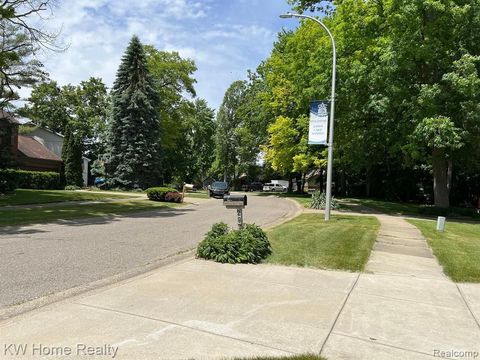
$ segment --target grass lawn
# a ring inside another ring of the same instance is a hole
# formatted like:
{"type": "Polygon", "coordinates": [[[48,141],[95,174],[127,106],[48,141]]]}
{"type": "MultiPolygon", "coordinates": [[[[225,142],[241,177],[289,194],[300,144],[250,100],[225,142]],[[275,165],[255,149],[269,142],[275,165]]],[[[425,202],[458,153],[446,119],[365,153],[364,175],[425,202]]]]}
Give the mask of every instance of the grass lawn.
{"type": "Polygon", "coordinates": [[[196,198],[201,198],[206,199],[210,198],[208,192],[204,191],[195,191],[197,192],[193,192],[185,193],[185,197],[196,198]]]}
{"type": "Polygon", "coordinates": [[[0,226],[29,224],[60,220],[65,220],[88,217],[92,217],[112,215],[119,215],[129,213],[153,210],[160,208],[181,206],[181,204],[161,202],[155,202],[147,200],[125,200],[127,201],[117,202],[79,205],[73,204],[69,204],[39,208],[5,209],[0,208],[0,226]]]}
{"type": "Polygon", "coordinates": [[[445,232],[436,232],[436,223],[433,221],[417,220],[407,220],[412,224],[419,228],[433,250],[443,268],[445,273],[453,280],[457,282],[480,282],[480,224],[474,224],[454,222],[447,222],[445,232]]]}
{"type": "Polygon", "coordinates": [[[362,271],[370,255],[380,225],[377,219],[373,217],[353,216],[335,216],[328,222],[324,222],[324,214],[304,214],[269,231],[268,235],[272,246],[272,253],[266,261],[271,263],[321,268],[337,269],[353,271],[362,271]]]}
{"type": "Polygon", "coordinates": [[[59,190],[37,190],[17,189],[12,195],[0,196],[0,206],[13,205],[23,205],[38,204],[71,201],[96,201],[108,199],[115,199],[132,198],[128,196],[119,194],[106,194],[91,192],[83,192],[59,190]]]}
{"type": "Polygon", "coordinates": [[[472,209],[453,207],[446,209],[437,208],[431,205],[427,205],[415,203],[395,202],[374,199],[352,198],[344,198],[342,201],[344,207],[348,208],[349,206],[344,202],[348,202],[365,206],[384,213],[394,215],[417,215],[438,216],[461,217],[468,217],[474,219],[480,219],[480,216],[472,209]]]}
{"type": "Polygon", "coordinates": [[[278,196],[284,198],[289,198],[298,202],[301,206],[305,207],[309,207],[310,206],[311,198],[311,194],[306,194],[286,193],[264,192],[260,192],[256,194],[259,196],[278,196]]]}

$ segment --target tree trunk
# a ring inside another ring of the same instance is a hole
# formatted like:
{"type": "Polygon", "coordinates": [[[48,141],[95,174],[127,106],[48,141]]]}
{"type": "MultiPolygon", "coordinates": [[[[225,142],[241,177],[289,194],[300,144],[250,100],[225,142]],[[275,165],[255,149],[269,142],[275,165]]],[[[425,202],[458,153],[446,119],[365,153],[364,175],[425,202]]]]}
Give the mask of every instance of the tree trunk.
{"type": "Polygon", "coordinates": [[[304,172],[302,173],[301,182],[301,189],[300,193],[303,194],[304,192],[306,177],[306,173],[304,172]]]}
{"type": "Polygon", "coordinates": [[[440,149],[433,149],[433,163],[434,189],[434,202],[435,206],[445,208],[449,207],[449,168],[448,163],[446,159],[444,150],[440,149]]]}
{"type": "Polygon", "coordinates": [[[371,184],[372,172],[370,167],[367,167],[366,172],[366,184],[365,193],[366,197],[370,197],[371,193],[371,184]]]}

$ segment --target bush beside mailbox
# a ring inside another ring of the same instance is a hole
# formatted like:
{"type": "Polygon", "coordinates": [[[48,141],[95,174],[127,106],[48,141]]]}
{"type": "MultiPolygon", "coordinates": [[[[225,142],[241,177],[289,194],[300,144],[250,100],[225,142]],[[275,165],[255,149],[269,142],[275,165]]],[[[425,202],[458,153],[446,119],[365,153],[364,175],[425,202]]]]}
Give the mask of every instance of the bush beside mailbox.
{"type": "Polygon", "coordinates": [[[172,202],[179,203],[183,202],[183,195],[174,188],[162,187],[153,187],[155,188],[150,188],[146,190],[146,192],[148,199],[153,201],[168,202],[172,202]]]}

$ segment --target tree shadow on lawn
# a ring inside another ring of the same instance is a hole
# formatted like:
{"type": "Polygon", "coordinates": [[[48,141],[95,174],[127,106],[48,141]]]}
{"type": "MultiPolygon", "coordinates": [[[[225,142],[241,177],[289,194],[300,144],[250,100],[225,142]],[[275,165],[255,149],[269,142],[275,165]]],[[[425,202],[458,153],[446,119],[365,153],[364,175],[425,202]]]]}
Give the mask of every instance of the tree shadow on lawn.
{"type": "MultiPolygon", "coordinates": [[[[0,226],[0,235],[26,235],[38,233],[45,233],[50,231],[44,229],[43,225],[60,225],[76,227],[81,226],[104,225],[117,222],[123,219],[129,219],[168,218],[185,215],[190,212],[195,211],[195,209],[189,208],[175,207],[173,208],[167,207],[148,210],[141,210],[137,212],[112,214],[106,215],[97,215],[93,210],[91,214],[87,213],[79,217],[68,219],[62,219],[39,221],[34,221],[30,223],[15,225],[6,225],[0,226]]],[[[41,209],[36,209],[36,212],[42,212],[41,209]]],[[[43,211],[50,211],[50,209],[44,209],[43,211]]]]}

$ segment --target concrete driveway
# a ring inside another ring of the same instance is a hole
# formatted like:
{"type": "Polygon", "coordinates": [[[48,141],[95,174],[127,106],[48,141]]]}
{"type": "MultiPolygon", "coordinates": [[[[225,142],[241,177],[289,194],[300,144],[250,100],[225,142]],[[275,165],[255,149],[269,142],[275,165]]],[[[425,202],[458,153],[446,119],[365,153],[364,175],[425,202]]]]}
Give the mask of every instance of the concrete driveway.
{"type": "MultiPolygon", "coordinates": [[[[64,221],[60,223],[0,228],[0,313],[11,305],[17,304],[75,287],[81,287],[87,284],[121,274],[131,275],[140,273],[157,266],[164,259],[195,247],[214,222],[223,221],[233,225],[237,222],[235,210],[225,210],[221,200],[189,199],[193,204],[173,209],[166,208],[161,210],[115,217],[92,218],[64,221]]],[[[274,197],[249,196],[249,204],[245,212],[245,221],[263,226],[269,226],[296,213],[298,207],[294,202],[274,197]]]]}
{"type": "Polygon", "coordinates": [[[171,265],[109,287],[60,302],[0,323],[0,358],[40,358],[37,344],[42,344],[48,352],[53,346],[71,350],[73,355],[54,357],[59,358],[84,358],[85,347],[92,347],[109,354],[98,358],[128,359],[224,359],[238,357],[269,356],[283,356],[302,353],[320,353],[330,360],[342,359],[363,360],[424,360],[438,358],[476,358],[464,356],[480,351],[480,330],[474,318],[480,316],[480,286],[459,284],[466,301],[460,295],[455,285],[446,279],[379,274],[360,274],[266,265],[226,265],[199,260],[188,260],[171,265]],[[12,349],[24,343],[25,357],[10,356],[12,349]],[[38,349],[34,355],[34,344],[38,349]]]}

